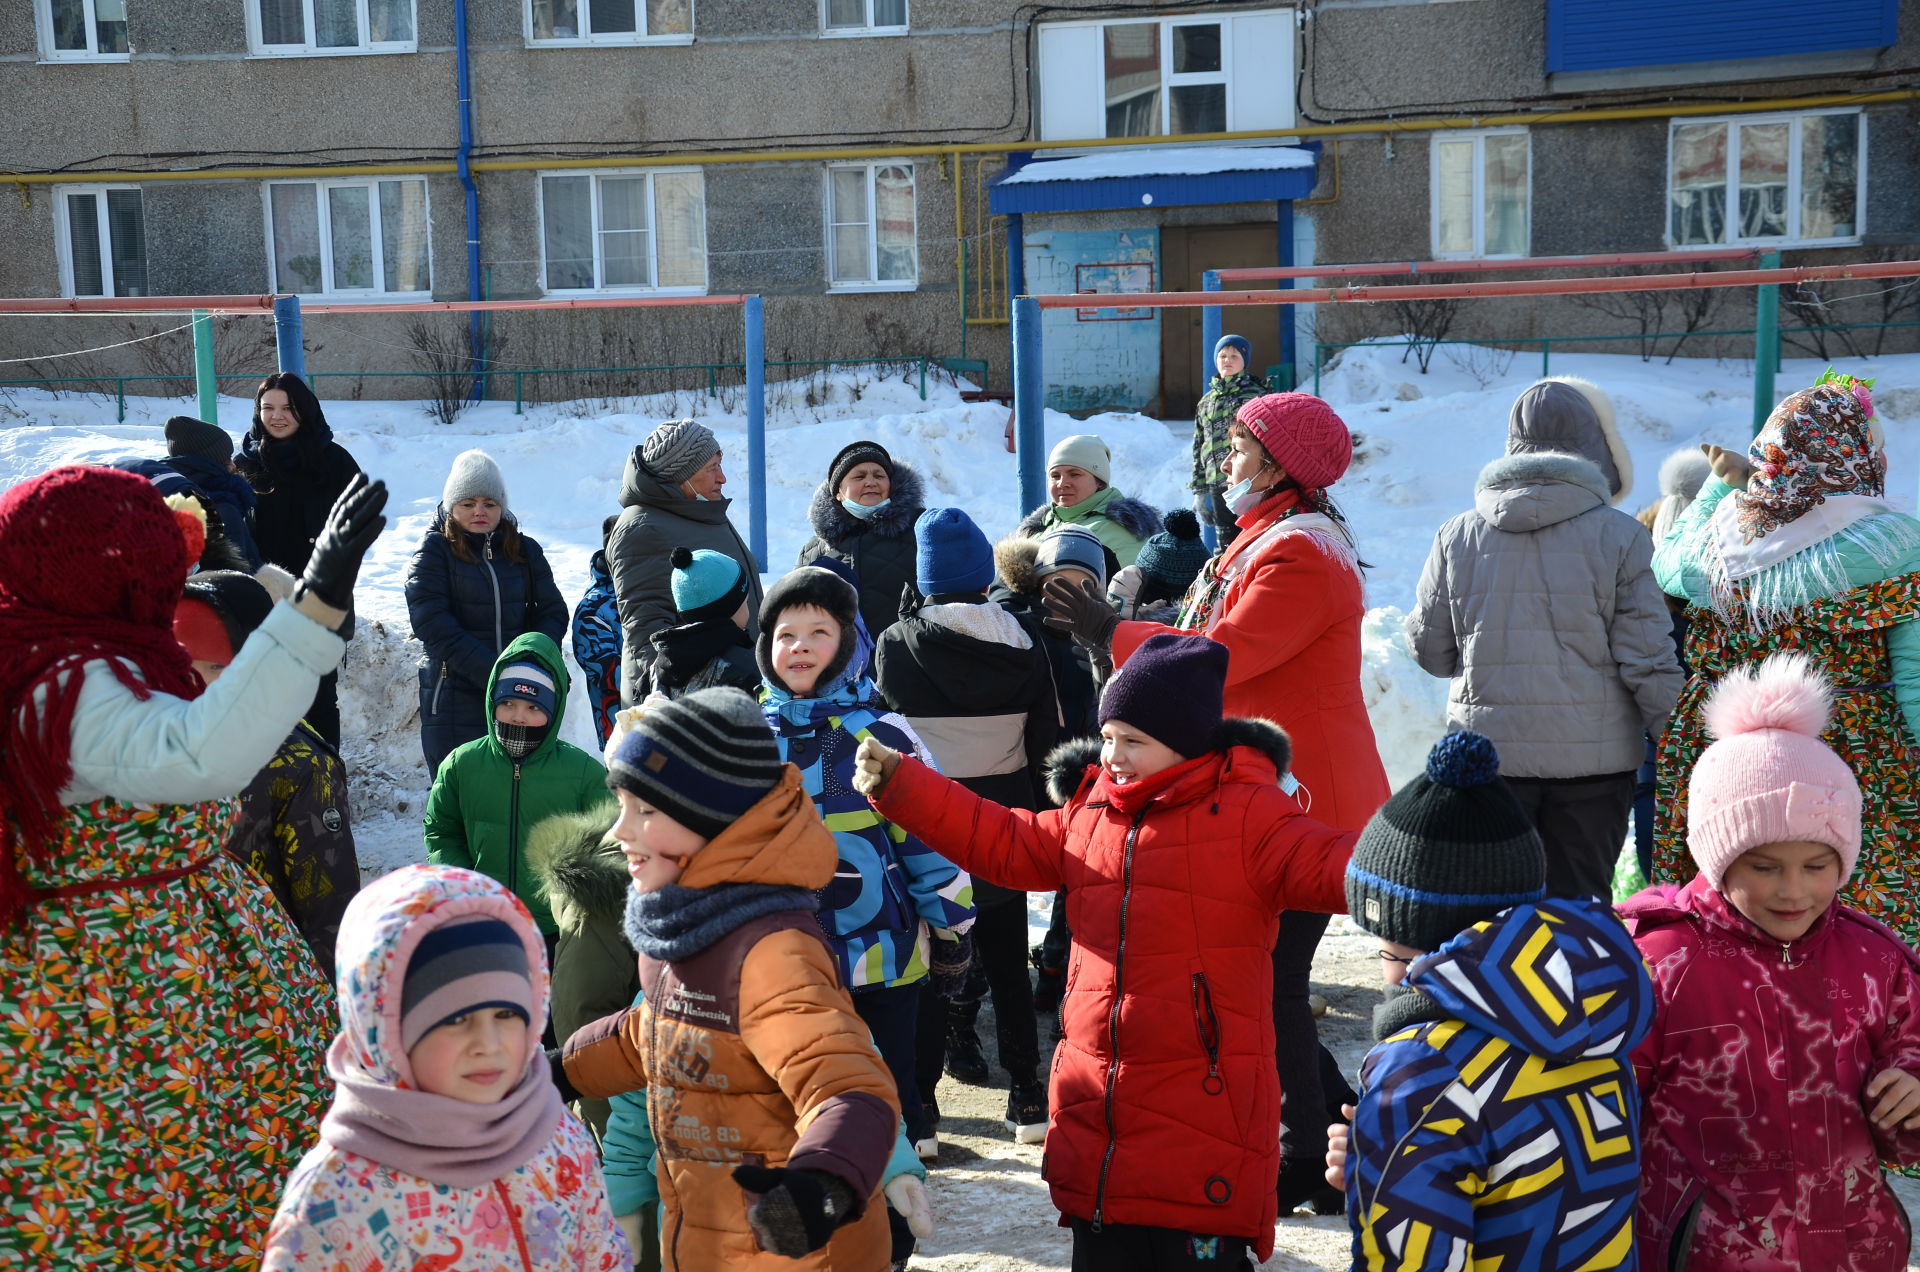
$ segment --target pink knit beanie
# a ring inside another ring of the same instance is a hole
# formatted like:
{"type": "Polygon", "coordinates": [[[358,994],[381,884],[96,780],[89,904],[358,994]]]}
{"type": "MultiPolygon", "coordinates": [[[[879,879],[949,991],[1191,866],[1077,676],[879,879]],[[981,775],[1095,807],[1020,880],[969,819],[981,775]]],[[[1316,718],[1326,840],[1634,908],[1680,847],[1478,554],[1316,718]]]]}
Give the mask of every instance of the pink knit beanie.
{"type": "Polygon", "coordinates": [[[1765,844],[1798,841],[1825,843],[1841,857],[1843,884],[1855,866],[1861,842],[1861,794],[1849,765],[1818,738],[1828,719],[1831,688],[1803,654],[1783,653],[1771,656],[1754,668],[1739,668],[1722,679],[1705,705],[1706,728],[1717,739],[1702,753],[1691,774],[1688,791],[1688,845],[1703,874],[1718,891],[1727,870],[1748,849],[1765,844]]]}
{"type": "Polygon", "coordinates": [[[1311,394],[1290,392],[1264,395],[1243,403],[1235,419],[1248,430],[1286,474],[1307,490],[1322,489],[1341,479],[1352,461],[1352,434],[1329,405],[1311,394]]]}

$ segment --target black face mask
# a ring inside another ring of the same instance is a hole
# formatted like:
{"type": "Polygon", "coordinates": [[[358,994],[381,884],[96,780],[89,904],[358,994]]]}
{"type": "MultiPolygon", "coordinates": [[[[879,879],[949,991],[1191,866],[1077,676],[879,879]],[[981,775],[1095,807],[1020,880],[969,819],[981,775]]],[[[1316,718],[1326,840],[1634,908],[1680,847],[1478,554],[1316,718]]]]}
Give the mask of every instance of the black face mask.
{"type": "Polygon", "coordinates": [[[550,719],[548,722],[537,726],[515,725],[496,721],[497,741],[512,759],[523,759],[539,747],[553,727],[550,719]]]}

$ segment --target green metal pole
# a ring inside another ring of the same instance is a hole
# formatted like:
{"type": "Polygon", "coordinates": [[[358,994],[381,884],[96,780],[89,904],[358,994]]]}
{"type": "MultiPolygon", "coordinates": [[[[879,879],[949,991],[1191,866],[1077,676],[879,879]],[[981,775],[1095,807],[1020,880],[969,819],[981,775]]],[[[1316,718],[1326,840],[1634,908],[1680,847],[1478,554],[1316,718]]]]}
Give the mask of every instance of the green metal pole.
{"type": "Polygon", "coordinates": [[[919,399],[924,402],[926,398],[927,355],[922,354],[919,359],[919,399]]]}
{"type": "Polygon", "coordinates": [[[116,378],[117,423],[124,423],[126,416],[125,383],[124,378],[116,378]]]}
{"type": "Polygon", "coordinates": [[[1541,375],[1543,379],[1550,375],[1550,347],[1551,341],[1547,339],[1542,339],[1542,366],[1541,375]]]}
{"type": "MultiPolygon", "coordinates": [[[[1752,428],[1754,435],[1758,435],[1773,409],[1776,377],[1780,353],[1778,326],[1779,286],[1775,284],[1756,287],[1755,370],[1752,428]]],[[[1759,269],[1774,269],[1780,267],[1780,252],[1773,251],[1761,254],[1759,269]]]]}
{"type": "Polygon", "coordinates": [[[516,370],[513,374],[514,392],[514,413],[517,417],[522,414],[523,390],[522,373],[516,370]]]}
{"type": "Polygon", "coordinates": [[[192,321],[192,335],[199,417],[209,423],[218,424],[217,388],[211,317],[206,310],[194,310],[192,321]]]}

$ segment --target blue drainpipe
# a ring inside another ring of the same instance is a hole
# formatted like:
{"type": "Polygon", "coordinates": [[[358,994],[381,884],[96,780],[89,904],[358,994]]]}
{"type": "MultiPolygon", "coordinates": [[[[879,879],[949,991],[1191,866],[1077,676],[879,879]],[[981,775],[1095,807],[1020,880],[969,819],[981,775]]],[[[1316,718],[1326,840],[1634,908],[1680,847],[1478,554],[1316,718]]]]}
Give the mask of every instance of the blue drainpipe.
{"type": "MultiPolygon", "coordinates": [[[[474,142],[467,6],[466,0],[454,0],[459,128],[459,146],[456,163],[465,198],[468,298],[475,301],[481,300],[481,283],[478,192],[470,167],[474,142]]],[[[482,314],[476,310],[470,312],[469,346],[474,374],[472,400],[482,400],[485,395],[485,349],[482,314]]]]}

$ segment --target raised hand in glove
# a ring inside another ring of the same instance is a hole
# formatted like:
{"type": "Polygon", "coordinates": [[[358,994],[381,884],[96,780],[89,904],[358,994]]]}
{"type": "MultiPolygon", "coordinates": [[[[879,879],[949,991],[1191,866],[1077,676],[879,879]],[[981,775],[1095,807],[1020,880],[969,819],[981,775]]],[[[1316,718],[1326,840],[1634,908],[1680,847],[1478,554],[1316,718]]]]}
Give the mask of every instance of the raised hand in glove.
{"type": "Polygon", "coordinates": [[[852,783],[858,792],[869,797],[877,796],[900,763],[900,753],[870,737],[862,739],[856,753],[856,766],[852,783]]]}
{"type": "Polygon", "coordinates": [[[1070,632],[1076,641],[1092,650],[1103,651],[1110,649],[1113,633],[1120,620],[1113,607],[1107,603],[1100,589],[1089,579],[1076,584],[1057,576],[1048,580],[1043,589],[1042,603],[1046,611],[1044,622],[1055,629],[1070,632]]]}
{"type": "Polygon", "coordinates": [[[800,1258],[825,1246],[836,1229],[852,1215],[855,1201],[851,1187],[838,1177],[823,1171],[742,1165],[733,1169],[732,1176],[749,1198],[748,1221],[762,1250],[785,1257],[800,1258]]]}
{"type": "Polygon", "coordinates": [[[388,494],[383,481],[368,481],[363,474],[356,474],[333,506],[315,543],[301,580],[301,588],[326,605],[342,611],[351,609],[353,587],[364,556],[387,523],[382,513],[388,494]]]}

